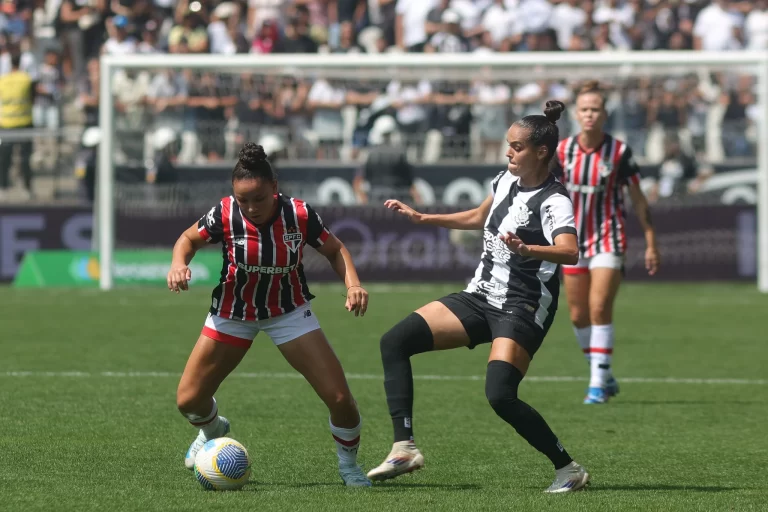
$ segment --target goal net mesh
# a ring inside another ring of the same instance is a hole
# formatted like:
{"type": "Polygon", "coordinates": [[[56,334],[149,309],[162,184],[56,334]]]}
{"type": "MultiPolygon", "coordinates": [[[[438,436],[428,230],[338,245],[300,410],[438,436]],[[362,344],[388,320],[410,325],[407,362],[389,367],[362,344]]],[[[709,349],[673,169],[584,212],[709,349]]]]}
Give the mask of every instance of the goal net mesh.
{"type": "MultiPolygon", "coordinates": [[[[464,207],[478,204],[488,192],[487,182],[505,166],[505,133],[509,125],[527,114],[541,114],[545,100],[560,99],[569,107],[558,124],[562,138],[579,132],[574,110],[575,92],[583,81],[597,79],[608,92],[606,130],[630,144],[643,171],[642,185],[651,201],[666,262],[714,265],[737,261],[742,275],[755,277],[755,211],[732,211],[735,205],[756,204],[757,96],[754,66],[679,65],[674,67],[653,65],[579,66],[564,62],[556,66],[485,65],[454,67],[443,65],[412,67],[387,64],[357,68],[312,65],[311,59],[301,66],[140,69],[117,69],[112,82],[111,108],[114,112],[113,149],[117,248],[171,245],[176,235],[231,191],[230,173],[244,142],[264,144],[279,174],[280,191],[309,201],[321,212],[358,205],[361,191],[368,197],[368,206],[354,209],[354,217],[376,219],[383,215],[379,196],[390,194],[411,198],[411,188],[396,180],[384,186],[385,180],[360,173],[381,147],[401,149],[413,171],[419,202],[423,207],[464,207]],[[141,227],[147,219],[158,227],[151,232],[141,227]]],[[[630,233],[629,269],[642,267],[643,235],[636,229],[630,233]]],[[[477,239],[453,237],[451,242],[477,244],[477,239]]]]}

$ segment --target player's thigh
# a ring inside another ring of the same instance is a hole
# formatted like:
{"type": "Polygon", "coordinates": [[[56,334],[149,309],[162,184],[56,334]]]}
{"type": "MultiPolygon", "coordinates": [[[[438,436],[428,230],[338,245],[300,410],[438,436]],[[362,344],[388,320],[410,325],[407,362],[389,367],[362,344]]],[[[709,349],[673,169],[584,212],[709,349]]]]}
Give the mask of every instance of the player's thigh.
{"type": "Polygon", "coordinates": [[[262,329],[272,340],[288,363],[303,376],[325,403],[329,404],[347,399],[350,394],[342,366],[321,328],[318,320],[311,308],[311,303],[306,303],[291,312],[260,323],[262,329]]]}
{"type": "Polygon", "coordinates": [[[352,402],[352,398],[341,363],[329,343],[322,330],[319,327],[315,330],[305,333],[292,340],[277,345],[282,355],[291,366],[304,377],[324,403],[330,406],[343,402],[352,402]]]}
{"type": "Polygon", "coordinates": [[[473,348],[476,344],[490,342],[490,331],[478,300],[463,292],[449,295],[420,308],[415,312],[425,319],[433,335],[434,350],[445,350],[463,347],[473,348]]]}
{"type": "Polygon", "coordinates": [[[593,324],[607,324],[612,322],[613,306],[619,290],[622,279],[623,270],[622,269],[623,262],[620,256],[612,255],[606,255],[606,257],[596,261],[590,269],[590,274],[591,280],[589,301],[590,305],[590,316],[593,324]]]}
{"type": "Polygon", "coordinates": [[[541,346],[548,330],[551,325],[553,318],[546,319],[541,327],[537,322],[536,313],[523,308],[507,312],[501,311],[489,312],[489,317],[493,340],[489,357],[489,362],[495,360],[505,361],[513,365],[524,375],[526,374],[532,359],[541,346]]]}
{"type": "Polygon", "coordinates": [[[199,399],[206,399],[212,397],[223,381],[240,363],[248,350],[246,346],[227,343],[215,340],[201,333],[188,359],[177,390],[177,401],[182,404],[199,399]]]}

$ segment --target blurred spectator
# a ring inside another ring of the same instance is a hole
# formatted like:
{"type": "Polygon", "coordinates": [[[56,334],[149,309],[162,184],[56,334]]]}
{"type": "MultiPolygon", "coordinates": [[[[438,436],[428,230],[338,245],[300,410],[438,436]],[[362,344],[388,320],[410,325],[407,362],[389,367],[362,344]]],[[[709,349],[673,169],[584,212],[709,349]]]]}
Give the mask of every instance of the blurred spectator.
{"type": "Polygon", "coordinates": [[[768,50],[768,0],[755,0],[752,12],[747,15],[744,26],[744,31],[747,49],[754,50],[768,50]]]}
{"type": "Polygon", "coordinates": [[[61,91],[62,83],[62,77],[60,68],[59,55],[53,50],[48,50],[45,55],[44,61],[39,68],[38,77],[38,81],[36,85],[36,95],[33,110],[33,118],[35,126],[54,130],[59,128],[61,91]]]}
{"type": "Polygon", "coordinates": [[[110,36],[105,42],[103,48],[103,53],[114,55],[126,55],[136,53],[137,49],[137,41],[129,33],[128,27],[129,23],[128,18],[122,15],[118,15],[107,21],[107,31],[110,36]]]}
{"type": "Polygon", "coordinates": [[[323,158],[334,154],[334,150],[343,138],[343,121],[341,113],[341,108],[345,103],[346,92],[340,85],[320,76],[314,83],[308,94],[307,107],[312,114],[312,130],[318,141],[318,158],[323,158]]]}
{"type": "Polygon", "coordinates": [[[11,65],[11,71],[0,78],[0,199],[4,199],[10,184],[9,180],[14,149],[19,147],[21,175],[24,183],[26,198],[32,197],[32,173],[31,166],[32,142],[31,138],[14,139],[8,132],[14,130],[33,128],[33,105],[35,94],[35,82],[30,74],[21,70],[21,57],[19,53],[15,53],[10,57],[11,65]]]}
{"type": "Polygon", "coordinates": [[[629,31],[633,25],[636,14],[631,4],[626,0],[602,0],[598,5],[593,14],[593,20],[596,25],[608,25],[608,39],[612,47],[623,50],[628,50],[632,48],[632,42],[630,38],[629,31]]]}
{"type": "Polygon", "coordinates": [[[298,17],[291,17],[287,22],[285,29],[284,37],[279,39],[273,48],[273,53],[317,53],[318,49],[318,45],[312,38],[307,35],[308,29],[305,23],[298,17]]]}
{"type": "Polygon", "coordinates": [[[441,27],[429,40],[424,49],[425,52],[430,53],[436,52],[441,53],[460,53],[469,51],[469,46],[467,41],[462,32],[460,15],[455,10],[447,9],[441,15],[441,27]]]}
{"type": "Polygon", "coordinates": [[[711,5],[703,9],[696,18],[693,31],[694,41],[694,49],[710,51],[723,51],[743,48],[742,37],[743,16],[735,10],[730,8],[728,0],[712,0],[711,5]]]}
{"type": "Polygon", "coordinates": [[[421,205],[421,199],[414,184],[414,173],[403,146],[395,142],[392,138],[397,126],[395,120],[390,116],[379,117],[371,130],[371,141],[374,146],[370,149],[365,163],[358,171],[353,181],[353,188],[360,204],[379,204],[388,199],[397,199],[412,204],[421,205]]]}
{"type": "Polygon", "coordinates": [[[560,49],[565,50],[571,49],[571,45],[574,35],[585,30],[587,21],[587,14],[581,6],[582,2],[579,0],[564,0],[553,9],[550,21],[550,25],[557,33],[557,43],[560,49]]]}
{"type": "Polygon", "coordinates": [[[207,52],[209,47],[208,36],[203,20],[202,16],[199,11],[188,10],[183,15],[182,23],[173,27],[168,37],[168,44],[170,53],[202,53],[207,52]]]}
{"type": "Polygon", "coordinates": [[[427,17],[430,11],[439,4],[437,0],[421,0],[417,1],[409,0],[396,0],[395,41],[396,46],[403,50],[411,52],[418,52],[422,51],[427,40],[426,25],[427,17]]]}
{"type": "Polygon", "coordinates": [[[651,202],[697,192],[703,184],[712,174],[712,170],[705,166],[699,167],[694,157],[684,151],[676,134],[670,134],[665,138],[663,159],[658,170],[658,177],[648,196],[651,202]]]}

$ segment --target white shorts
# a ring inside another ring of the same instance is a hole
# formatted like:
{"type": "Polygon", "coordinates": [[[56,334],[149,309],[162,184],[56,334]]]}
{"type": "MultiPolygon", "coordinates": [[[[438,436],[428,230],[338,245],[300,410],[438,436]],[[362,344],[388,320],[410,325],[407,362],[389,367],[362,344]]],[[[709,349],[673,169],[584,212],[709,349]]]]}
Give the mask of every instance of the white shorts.
{"type": "Polygon", "coordinates": [[[321,328],[317,318],[311,310],[310,302],[307,302],[289,313],[270,319],[254,321],[247,321],[224,318],[209,313],[203,326],[202,334],[216,341],[245,348],[249,348],[258,333],[264,331],[272,340],[276,346],[289,342],[305,334],[321,328]]]}
{"type": "Polygon", "coordinates": [[[624,266],[624,256],[610,253],[600,253],[596,255],[588,258],[580,257],[576,265],[563,265],[563,272],[570,275],[588,273],[591,269],[598,268],[606,268],[622,270],[624,266]]]}

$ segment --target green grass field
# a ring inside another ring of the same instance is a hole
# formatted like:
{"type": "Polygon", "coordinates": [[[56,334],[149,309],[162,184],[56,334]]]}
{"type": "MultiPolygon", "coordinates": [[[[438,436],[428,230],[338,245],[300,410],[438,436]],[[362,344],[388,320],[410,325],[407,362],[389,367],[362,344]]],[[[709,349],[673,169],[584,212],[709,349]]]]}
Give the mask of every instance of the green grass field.
{"type": "MultiPolygon", "coordinates": [[[[233,422],[232,436],[246,445],[254,461],[251,483],[238,493],[204,492],[182,462],[183,454],[196,433],[175,410],[175,385],[207,311],[208,289],[177,296],[161,290],[133,289],[103,294],[94,290],[0,291],[3,334],[0,344],[0,511],[161,510],[537,510],[768,510],[765,476],[768,465],[768,300],[749,285],[633,285],[623,288],[616,311],[617,346],[614,366],[623,390],[608,406],[582,406],[588,371],[569,326],[564,306],[521,389],[521,396],[543,414],[573,456],[593,473],[592,486],[585,492],[556,497],[541,493],[554,476],[550,464],[492,412],[485,399],[483,378],[489,346],[417,356],[415,435],[428,463],[423,471],[363,490],[347,490],[341,485],[324,407],[305,382],[292,373],[268,338],[259,337],[238,372],[225,382],[217,397],[222,413],[233,422]]],[[[391,447],[391,427],[384,396],[378,347],[379,336],[409,311],[459,286],[372,287],[370,314],[358,320],[343,311],[342,287],[316,285],[314,309],[344,365],[364,418],[361,464],[367,469],[379,464],[391,447]]]]}

